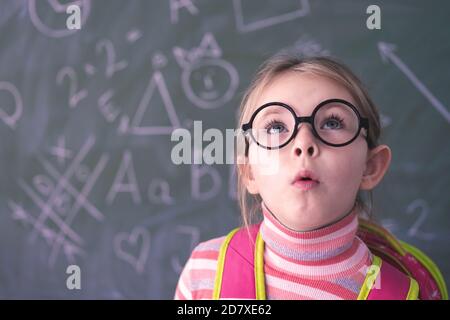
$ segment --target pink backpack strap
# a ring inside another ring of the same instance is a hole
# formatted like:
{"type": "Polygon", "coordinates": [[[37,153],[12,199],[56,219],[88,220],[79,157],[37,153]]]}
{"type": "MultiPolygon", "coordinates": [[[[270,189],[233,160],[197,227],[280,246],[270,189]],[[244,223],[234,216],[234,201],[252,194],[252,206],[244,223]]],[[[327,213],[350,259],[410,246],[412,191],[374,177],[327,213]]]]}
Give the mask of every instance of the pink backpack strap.
{"type": "Polygon", "coordinates": [[[367,297],[368,300],[416,300],[418,297],[418,292],[419,290],[417,282],[412,278],[403,273],[386,261],[382,261],[378,275],[367,297]]]}
{"type": "Polygon", "coordinates": [[[391,265],[405,274],[416,280],[420,289],[419,292],[421,300],[448,300],[448,294],[445,281],[438,267],[430,258],[417,248],[409,244],[398,239],[387,230],[375,223],[361,218],[359,222],[358,237],[366,243],[372,253],[378,256],[391,265]]]}
{"type": "MultiPolygon", "coordinates": [[[[256,295],[255,288],[255,270],[254,265],[255,247],[255,243],[260,224],[249,226],[249,229],[243,228],[239,229],[234,234],[230,234],[229,242],[226,241],[221,249],[224,253],[222,261],[223,265],[223,269],[219,266],[216,278],[215,291],[217,290],[220,299],[255,299],[256,295]]],[[[219,265],[221,258],[219,255],[219,265]]]]}
{"type": "MultiPolygon", "coordinates": [[[[220,249],[216,276],[213,295],[213,299],[256,299],[255,270],[255,245],[260,225],[251,225],[248,229],[243,228],[232,231],[226,238],[220,249]]],[[[363,286],[370,282],[369,288],[365,290],[361,289],[360,295],[357,299],[380,300],[410,300],[417,299],[419,290],[417,282],[412,278],[403,273],[389,263],[380,259],[379,257],[375,256],[374,262],[371,268],[379,269],[376,273],[368,273],[363,286]]]]}

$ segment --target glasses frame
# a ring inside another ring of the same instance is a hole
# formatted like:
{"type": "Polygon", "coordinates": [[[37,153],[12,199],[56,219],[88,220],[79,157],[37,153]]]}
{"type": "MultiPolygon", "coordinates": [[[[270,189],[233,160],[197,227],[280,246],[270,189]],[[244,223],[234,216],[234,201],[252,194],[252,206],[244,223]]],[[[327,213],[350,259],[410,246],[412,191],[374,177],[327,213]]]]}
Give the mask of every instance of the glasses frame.
{"type": "MultiPolygon", "coordinates": [[[[282,102],[269,102],[259,107],[253,114],[248,123],[242,124],[242,129],[245,134],[250,130],[250,135],[256,144],[261,147],[270,150],[279,149],[290,143],[296,136],[299,130],[298,128],[301,123],[305,122],[311,124],[313,135],[327,145],[335,147],[343,147],[353,142],[359,135],[362,128],[365,128],[367,133],[365,137],[368,144],[369,142],[368,138],[369,124],[368,118],[362,117],[356,107],[351,103],[345,100],[336,98],[334,99],[328,99],[321,102],[316,106],[310,116],[302,117],[297,116],[297,115],[292,107],[282,102]],[[359,124],[358,129],[354,137],[347,142],[339,144],[330,143],[321,138],[317,132],[314,123],[315,117],[320,108],[329,103],[341,103],[351,108],[357,116],[359,124]],[[294,130],[289,139],[278,147],[269,147],[260,144],[254,136],[251,130],[254,120],[260,111],[271,106],[280,106],[285,108],[291,113],[295,120],[294,130]]],[[[246,155],[248,148],[247,144],[246,155]]]]}

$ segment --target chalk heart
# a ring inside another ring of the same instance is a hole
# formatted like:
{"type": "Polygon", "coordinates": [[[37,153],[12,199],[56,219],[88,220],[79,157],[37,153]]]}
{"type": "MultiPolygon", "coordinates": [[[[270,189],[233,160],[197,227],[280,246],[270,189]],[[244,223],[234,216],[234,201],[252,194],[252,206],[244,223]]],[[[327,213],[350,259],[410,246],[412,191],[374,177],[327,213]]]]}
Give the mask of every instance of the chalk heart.
{"type": "Polygon", "coordinates": [[[150,246],[150,239],[149,232],[145,228],[141,227],[136,227],[129,233],[118,233],[115,237],[114,242],[114,246],[116,254],[119,258],[127,262],[133,266],[140,275],[144,271],[144,267],[147,260],[150,246]],[[138,257],[130,253],[131,250],[136,251],[136,247],[138,247],[138,257]]]}

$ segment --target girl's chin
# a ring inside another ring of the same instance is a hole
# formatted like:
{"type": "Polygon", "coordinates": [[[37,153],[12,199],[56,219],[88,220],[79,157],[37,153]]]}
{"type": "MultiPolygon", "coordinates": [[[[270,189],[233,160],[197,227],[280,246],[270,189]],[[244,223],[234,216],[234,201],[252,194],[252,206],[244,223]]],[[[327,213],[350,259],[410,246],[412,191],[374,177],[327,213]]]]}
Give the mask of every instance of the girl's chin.
{"type": "Polygon", "coordinates": [[[323,226],[328,224],[328,221],[325,219],[321,219],[312,213],[305,213],[304,211],[301,217],[297,216],[291,217],[288,222],[287,221],[285,225],[289,227],[291,229],[299,231],[309,231],[320,228],[323,226]]]}

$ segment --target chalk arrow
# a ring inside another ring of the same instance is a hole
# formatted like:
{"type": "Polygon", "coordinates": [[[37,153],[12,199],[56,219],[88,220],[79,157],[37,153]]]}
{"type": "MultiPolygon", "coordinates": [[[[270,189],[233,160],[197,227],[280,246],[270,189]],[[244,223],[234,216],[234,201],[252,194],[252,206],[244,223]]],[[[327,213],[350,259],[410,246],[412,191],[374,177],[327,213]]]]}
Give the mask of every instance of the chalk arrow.
{"type": "Polygon", "coordinates": [[[396,45],[383,42],[378,42],[378,49],[382,60],[386,63],[390,61],[400,69],[405,75],[413,84],[426,98],[439,113],[450,123],[450,112],[446,108],[428,89],[414,74],[409,68],[395,53],[396,49],[396,45]]]}

